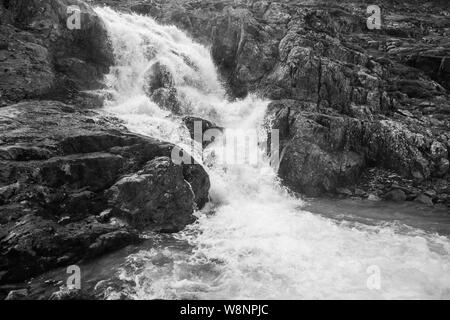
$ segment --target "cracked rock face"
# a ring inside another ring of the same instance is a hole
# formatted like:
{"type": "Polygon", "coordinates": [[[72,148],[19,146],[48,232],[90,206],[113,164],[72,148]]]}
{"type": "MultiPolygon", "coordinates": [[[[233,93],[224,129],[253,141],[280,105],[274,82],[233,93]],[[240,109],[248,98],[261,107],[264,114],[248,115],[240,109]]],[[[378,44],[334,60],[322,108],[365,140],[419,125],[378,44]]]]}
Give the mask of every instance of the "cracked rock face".
{"type": "MultiPolygon", "coordinates": [[[[137,173],[123,177],[107,191],[110,205],[117,211],[116,215],[123,216],[129,223],[137,228],[143,229],[149,227],[153,230],[164,232],[177,232],[181,230],[188,224],[192,223],[194,219],[192,215],[194,209],[196,197],[200,198],[205,196],[205,194],[193,193],[200,190],[191,186],[190,182],[195,184],[196,175],[199,179],[207,180],[207,173],[201,168],[196,174],[185,176],[183,166],[174,164],[169,157],[160,157],[150,161],[137,173]]],[[[210,183],[200,185],[206,186],[210,183]]]]}
{"type": "Polygon", "coordinates": [[[10,106],[0,109],[0,268],[0,283],[19,281],[52,268],[85,259],[89,259],[139,240],[139,231],[143,229],[170,232],[179,231],[192,222],[194,209],[202,207],[208,199],[209,177],[200,165],[174,165],[169,158],[173,145],[150,138],[135,135],[127,131],[118,120],[106,117],[92,111],[82,111],[75,107],[52,101],[33,101],[10,106]]]}
{"type": "Polygon", "coordinates": [[[19,101],[23,99],[46,98],[56,98],[67,101],[73,98],[79,90],[91,90],[101,88],[103,75],[108,72],[109,68],[113,63],[113,56],[102,20],[95,13],[90,6],[83,2],[78,0],[1,0],[0,5],[0,53],[0,105],[19,101]],[[80,10],[80,29],[68,30],[66,23],[71,13],[67,9],[71,6],[78,6],[80,10]]]}

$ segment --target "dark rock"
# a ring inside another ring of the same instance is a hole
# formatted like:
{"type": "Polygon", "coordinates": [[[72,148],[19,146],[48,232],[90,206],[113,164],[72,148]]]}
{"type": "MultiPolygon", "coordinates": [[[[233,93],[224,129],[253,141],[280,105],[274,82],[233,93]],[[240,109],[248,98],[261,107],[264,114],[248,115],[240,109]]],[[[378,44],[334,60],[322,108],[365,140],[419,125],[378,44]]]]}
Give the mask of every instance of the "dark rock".
{"type": "Polygon", "coordinates": [[[8,42],[8,47],[0,51],[0,98],[16,101],[27,98],[32,98],[41,96],[49,92],[53,87],[55,79],[55,75],[52,69],[51,58],[47,48],[42,45],[34,36],[29,33],[21,32],[11,26],[0,24],[0,41],[8,42]]]}
{"type": "Polygon", "coordinates": [[[398,202],[405,201],[406,199],[406,195],[403,190],[395,189],[391,191],[390,191],[384,195],[384,199],[390,201],[394,201],[398,202]]]}
{"type": "Polygon", "coordinates": [[[109,222],[112,217],[112,209],[108,209],[102,212],[97,216],[97,220],[101,223],[109,222]]]}
{"type": "MultiPolygon", "coordinates": [[[[336,3],[319,1],[306,5],[302,2],[260,1],[207,0],[200,2],[193,0],[179,1],[173,0],[145,2],[132,0],[127,4],[107,0],[108,5],[151,15],[162,23],[174,24],[185,30],[195,39],[211,47],[211,53],[229,89],[230,97],[243,97],[252,91],[273,100],[268,113],[275,116],[271,125],[281,130],[283,156],[279,174],[286,184],[296,191],[318,194],[354,184],[369,167],[393,171],[406,179],[413,179],[416,186],[422,186],[435,178],[446,178],[448,172],[449,120],[448,75],[449,55],[447,6],[445,2],[433,1],[433,5],[423,6],[414,1],[403,2],[382,0],[379,4],[388,15],[383,16],[383,28],[378,33],[366,28],[367,4],[360,1],[348,1],[336,3]],[[311,138],[316,131],[320,133],[316,141],[311,138]],[[273,113],[270,108],[281,110],[279,114],[273,113]],[[447,155],[443,150],[440,144],[447,148],[447,155]],[[307,128],[298,128],[304,122],[307,128]]],[[[156,70],[156,87],[172,88],[172,82],[168,70],[156,70]]],[[[391,183],[386,180],[378,186],[381,195],[386,192],[391,183]]]]}
{"type": "Polygon", "coordinates": [[[438,177],[444,177],[449,171],[450,167],[450,163],[448,159],[442,158],[438,161],[436,170],[434,174],[438,177]]]}
{"type": "Polygon", "coordinates": [[[152,96],[154,91],[161,88],[170,89],[174,88],[175,83],[172,75],[167,66],[164,65],[159,62],[154,63],[146,73],[145,78],[146,79],[145,88],[144,88],[148,96],[152,96]]]}
{"type": "Polygon", "coordinates": [[[288,100],[274,101],[269,105],[266,117],[269,127],[280,131],[282,155],[279,173],[287,185],[297,191],[313,194],[319,194],[326,191],[332,191],[339,187],[355,183],[367,165],[374,165],[399,172],[403,176],[413,178],[420,183],[434,176],[441,176],[446,174],[446,160],[447,148],[441,143],[433,142],[429,132],[420,126],[409,127],[405,122],[390,120],[366,121],[344,116],[319,114],[308,104],[288,100]]]}
{"type": "Polygon", "coordinates": [[[10,291],[5,299],[6,300],[26,300],[29,294],[28,289],[18,289],[20,290],[16,290],[10,291]]]}
{"type": "Polygon", "coordinates": [[[382,199],[376,195],[372,194],[369,194],[368,198],[367,199],[367,200],[372,201],[379,201],[382,199]]]}
{"type": "Polygon", "coordinates": [[[420,194],[420,195],[416,197],[414,201],[424,204],[428,206],[433,206],[433,203],[432,198],[424,194],[420,194]]]}
{"type": "Polygon", "coordinates": [[[148,4],[149,3],[140,3],[138,4],[133,5],[130,7],[131,11],[132,11],[142,15],[150,15],[154,16],[154,15],[158,14],[158,9],[156,5],[152,3],[148,4]]]}
{"type": "Polygon", "coordinates": [[[337,188],[336,191],[339,195],[340,194],[347,196],[351,196],[354,194],[347,188],[337,188]]]}
{"type": "Polygon", "coordinates": [[[282,103],[277,108],[269,106],[269,113],[267,117],[271,123],[270,128],[280,130],[280,141],[282,153],[280,164],[279,175],[287,185],[296,191],[305,193],[309,195],[316,195],[326,192],[332,192],[339,188],[356,182],[364,165],[364,159],[360,154],[345,149],[346,127],[354,120],[339,117],[335,117],[306,112],[296,109],[291,104],[284,108],[282,103]]]}
{"type": "Polygon", "coordinates": [[[427,190],[423,193],[427,196],[433,199],[434,198],[436,197],[436,191],[432,190],[427,190]]]}
{"type": "Polygon", "coordinates": [[[169,89],[165,88],[159,88],[154,91],[150,97],[152,101],[156,103],[160,108],[170,111],[174,114],[178,115],[181,114],[181,104],[178,99],[176,91],[174,88],[169,89]]]}
{"type": "MultiPolygon", "coordinates": [[[[115,214],[126,218],[129,223],[139,228],[150,228],[154,230],[168,232],[176,232],[181,230],[188,224],[194,221],[192,214],[195,207],[195,198],[196,196],[192,187],[185,179],[182,165],[175,165],[168,157],[162,157],[153,160],[146,164],[142,170],[133,175],[127,176],[118,181],[108,192],[109,204],[115,209],[115,214]]],[[[203,194],[198,194],[199,202],[204,205],[203,199],[209,190],[209,181],[206,181],[206,176],[203,176],[202,182],[207,183],[207,189],[203,189],[203,194]]],[[[191,179],[193,171],[190,171],[191,179]]],[[[196,187],[197,191],[201,191],[196,187]]]]}
{"type": "Polygon", "coordinates": [[[170,111],[175,114],[181,114],[181,104],[178,98],[173,76],[167,66],[164,65],[159,62],[156,62],[148,69],[144,77],[145,78],[144,91],[146,92],[147,96],[161,108],[170,111]]]}
{"type": "Polygon", "coordinates": [[[100,91],[90,90],[92,91],[83,91],[79,92],[79,93],[72,103],[80,107],[88,109],[97,109],[103,107],[104,103],[110,98],[111,98],[109,95],[104,92],[100,91]]]}
{"type": "Polygon", "coordinates": [[[205,147],[214,141],[203,141],[203,136],[206,131],[211,130],[217,129],[221,132],[225,129],[223,128],[218,126],[210,121],[197,117],[189,116],[185,116],[182,120],[188,129],[190,133],[192,139],[196,139],[195,135],[195,131],[196,125],[197,125],[199,129],[199,133],[201,134],[202,143],[203,147],[205,147]]]}
{"type": "Polygon", "coordinates": [[[59,291],[53,292],[49,298],[49,300],[96,300],[96,299],[95,295],[86,292],[80,289],[73,289],[65,287],[61,287],[59,291]]]}
{"type": "Polygon", "coordinates": [[[20,281],[53,268],[86,259],[90,259],[140,240],[138,231],[134,227],[144,228],[146,224],[130,226],[126,221],[114,218],[112,211],[108,213],[108,190],[126,175],[134,175],[139,179],[145,177],[149,186],[154,183],[153,195],[149,190],[137,190],[148,197],[148,210],[154,208],[156,213],[152,218],[159,218],[160,230],[180,230],[191,220],[195,203],[200,208],[208,200],[209,178],[201,166],[175,166],[169,161],[173,145],[154,139],[132,134],[125,129],[117,119],[105,117],[91,111],[76,108],[62,103],[49,101],[33,101],[10,106],[0,109],[0,267],[2,271],[0,283],[20,281]],[[164,164],[152,166],[152,159],[166,156],[164,164]],[[165,197],[166,193],[172,195],[168,201],[165,197]],[[166,220],[162,213],[170,214],[166,220]],[[155,207],[150,206],[153,198],[155,207]]]}

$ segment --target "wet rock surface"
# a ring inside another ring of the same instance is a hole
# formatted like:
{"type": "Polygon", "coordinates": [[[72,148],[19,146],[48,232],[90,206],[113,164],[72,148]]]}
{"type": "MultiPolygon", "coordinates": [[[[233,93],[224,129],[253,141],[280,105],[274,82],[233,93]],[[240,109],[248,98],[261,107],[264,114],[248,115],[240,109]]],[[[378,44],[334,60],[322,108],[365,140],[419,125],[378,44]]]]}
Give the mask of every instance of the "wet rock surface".
{"type": "Polygon", "coordinates": [[[81,90],[94,90],[102,87],[101,79],[113,63],[113,55],[102,20],[95,13],[86,3],[78,0],[14,0],[10,1],[2,0],[0,4],[0,54],[0,105],[19,101],[23,99],[47,98],[69,101],[75,99],[81,90]],[[74,12],[68,9],[73,6],[80,8],[80,25],[69,30],[67,22],[74,12]]]}
{"type": "Polygon", "coordinates": [[[223,132],[224,128],[223,128],[208,120],[197,117],[191,116],[186,116],[181,119],[186,126],[189,131],[191,138],[195,140],[200,140],[197,142],[202,142],[203,147],[207,146],[214,141],[214,137],[211,137],[211,139],[205,139],[205,133],[209,133],[215,136],[223,132]]]}
{"type": "MultiPolygon", "coordinates": [[[[276,101],[270,105],[267,117],[268,126],[280,130],[280,143],[281,151],[280,176],[286,184],[296,191],[312,195],[336,192],[338,188],[360,184],[367,169],[375,166],[385,170],[389,170],[409,181],[409,185],[420,185],[424,188],[438,180],[448,185],[448,170],[444,168],[448,158],[448,130],[444,127],[435,127],[433,131],[421,126],[419,122],[400,114],[390,116],[379,114],[370,121],[330,112],[326,114],[317,112],[315,106],[291,100],[276,101]]],[[[389,186],[389,179],[381,183],[377,183],[378,187],[389,186]]]]}
{"type": "Polygon", "coordinates": [[[84,259],[89,259],[139,240],[139,232],[144,229],[171,232],[180,230],[193,221],[193,208],[200,208],[208,199],[209,179],[205,171],[198,165],[175,166],[169,159],[173,145],[147,137],[138,136],[127,131],[118,120],[90,111],[82,111],[75,107],[52,101],[25,102],[0,109],[0,252],[1,283],[19,281],[54,267],[65,265],[84,259]]]}

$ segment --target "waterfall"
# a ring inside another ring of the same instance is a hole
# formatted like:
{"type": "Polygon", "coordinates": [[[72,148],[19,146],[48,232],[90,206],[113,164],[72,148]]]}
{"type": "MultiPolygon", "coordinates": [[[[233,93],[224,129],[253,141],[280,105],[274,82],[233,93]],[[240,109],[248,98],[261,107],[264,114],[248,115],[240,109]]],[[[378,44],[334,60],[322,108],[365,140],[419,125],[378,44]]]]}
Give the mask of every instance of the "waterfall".
{"type": "MultiPolygon", "coordinates": [[[[151,249],[143,250],[128,257],[118,275],[130,297],[148,299],[317,299],[331,298],[344,299],[450,298],[450,243],[449,238],[398,224],[368,225],[333,220],[305,211],[301,200],[289,195],[281,185],[267,161],[262,161],[256,165],[220,165],[213,162],[204,164],[211,178],[211,201],[206,208],[196,213],[198,221],[169,240],[163,240],[151,249]]],[[[96,8],[96,12],[105,22],[113,46],[116,62],[106,80],[111,98],[104,109],[123,120],[131,131],[163,139],[184,146],[189,143],[190,137],[180,118],[159,107],[145,93],[145,75],[156,62],[165,65],[173,76],[178,98],[182,105],[182,113],[205,117],[224,127],[260,130],[268,102],[252,95],[240,101],[229,102],[208,49],[189,38],[185,33],[173,26],[160,25],[150,17],[115,12],[108,8],[96,8]]],[[[221,152],[213,144],[208,152],[221,152]]]]}

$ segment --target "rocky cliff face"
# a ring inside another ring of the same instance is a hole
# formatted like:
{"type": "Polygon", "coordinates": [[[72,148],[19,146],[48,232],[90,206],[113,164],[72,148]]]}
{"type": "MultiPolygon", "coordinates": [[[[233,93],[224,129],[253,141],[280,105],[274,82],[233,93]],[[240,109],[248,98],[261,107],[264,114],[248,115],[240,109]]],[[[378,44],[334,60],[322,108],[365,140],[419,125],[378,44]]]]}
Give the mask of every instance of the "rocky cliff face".
{"type": "Polygon", "coordinates": [[[160,141],[129,133],[116,119],[103,116],[93,111],[87,111],[55,101],[34,101],[12,105],[0,109],[0,253],[0,283],[21,280],[53,267],[93,257],[139,240],[139,231],[177,232],[193,221],[192,211],[203,206],[207,200],[209,189],[209,177],[200,165],[174,165],[170,159],[173,145],[160,141]]]}
{"type": "MultiPolygon", "coordinates": [[[[174,165],[170,159],[173,145],[165,142],[132,134],[118,120],[89,109],[103,104],[101,97],[85,91],[102,88],[103,76],[114,62],[112,51],[103,22],[86,3],[76,0],[0,0],[0,170],[0,284],[21,281],[50,269],[91,258],[141,240],[141,231],[164,232],[177,232],[194,221],[193,210],[203,207],[208,200],[210,183],[207,173],[200,165],[174,165]],[[67,9],[74,4],[80,8],[80,29],[69,30],[66,23],[73,11],[67,9]]],[[[4,294],[0,286],[0,297],[4,294]]]]}

